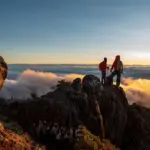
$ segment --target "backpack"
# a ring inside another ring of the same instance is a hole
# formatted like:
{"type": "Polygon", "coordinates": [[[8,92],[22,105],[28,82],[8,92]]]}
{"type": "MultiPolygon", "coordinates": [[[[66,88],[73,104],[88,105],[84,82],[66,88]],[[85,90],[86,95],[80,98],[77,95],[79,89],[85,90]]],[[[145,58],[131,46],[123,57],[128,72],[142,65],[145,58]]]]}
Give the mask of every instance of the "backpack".
{"type": "Polygon", "coordinates": [[[118,61],[117,64],[117,68],[115,69],[121,72],[123,71],[123,65],[122,61],[118,61]]]}

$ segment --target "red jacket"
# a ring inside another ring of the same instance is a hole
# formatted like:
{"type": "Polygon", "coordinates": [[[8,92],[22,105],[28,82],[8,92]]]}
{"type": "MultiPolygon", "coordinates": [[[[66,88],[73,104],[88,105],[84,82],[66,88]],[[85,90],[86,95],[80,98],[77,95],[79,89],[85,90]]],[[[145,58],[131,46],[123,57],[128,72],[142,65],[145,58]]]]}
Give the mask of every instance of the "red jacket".
{"type": "Polygon", "coordinates": [[[100,63],[99,66],[99,70],[103,72],[106,71],[107,67],[107,63],[104,61],[100,63]]]}

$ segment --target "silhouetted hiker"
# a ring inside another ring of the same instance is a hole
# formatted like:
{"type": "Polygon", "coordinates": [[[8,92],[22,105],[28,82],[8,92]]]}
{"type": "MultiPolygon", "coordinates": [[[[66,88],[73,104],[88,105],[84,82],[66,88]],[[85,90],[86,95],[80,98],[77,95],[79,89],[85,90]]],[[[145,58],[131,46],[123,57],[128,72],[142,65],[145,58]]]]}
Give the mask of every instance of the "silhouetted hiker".
{"type": "Polygon", "coordinates": [[[106,77],[106,69],[109,69],[109,67],[107,67],[107,58],[105,57],[103,61],[99,64],[99,69],[101,72],[101,82],[104,86],[105,83],[106,77]]]}
{"type": "Polygon", "coordinates": [[[110,71],[112,72],[111,76],[112,78],[116,75],[117,75],[116,84],[119,88],[121,77],[121,73],[123,73],[123,64],[121,60],[120,59],[120,55],[117,55],[114,61],[110,71]]]}

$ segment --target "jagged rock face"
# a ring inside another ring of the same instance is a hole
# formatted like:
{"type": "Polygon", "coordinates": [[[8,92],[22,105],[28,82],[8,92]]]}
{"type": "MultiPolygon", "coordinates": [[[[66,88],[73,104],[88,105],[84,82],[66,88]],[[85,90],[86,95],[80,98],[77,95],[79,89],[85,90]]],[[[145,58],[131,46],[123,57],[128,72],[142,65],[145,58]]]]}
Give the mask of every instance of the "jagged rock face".
{"type": "Polygon", "coordinates": [[[145,108],[141,106],[139,106],[135,104],[132,104],[128,109],[128,122],[126,127],[125,134],[123,139],[124,139],[122,147],[122,150],[150,150],[150,109],[145,108]]]}
{"type": "Polygon", "coordinates": [[[100,88],[101,85],[100,80],[99,78],[93,75],[87,75],[83,78],[82,82],[83,90],[84,91],[89,94],[95,94],[99,92],[100,88]]]}
{"type": "Polygon", "coordinates": [[[80,86],[81,90],[74,90],[77,88],[73,88],[72,85],[60,86],[55,91],[48,94],[44,96],[40,99],[36,99],[33,101],[29,101],[21,103],[18,102],[10,104],[8,107],[5,107],[5,115],[18,122],[22,126],[24,130],[29,132],[35,139],[44,143],[49,143],[48,147],[52,148],[53,144],[58,144],[58,140],[53,141],[57,137],[61,137],[61,141],[59,138],[59,142],[63,143],[67,143],[64,147],[66,150],[71,148],[73,146],[72,142],[75,139],[69,140],[63,139],[66,135],[67,132],[76,130],[79,125],[83,125],[93,134],[97,136],[102,137],[103,133],[102,125],[104,123],[105,137],[111,140],[115,145],[121,145],[122,141],[123,132],[127,121],[127,117],[126,108],[128,104],[125,96],[122,90],[113,86],[107,87],[107,86],[100,90],[101,85],[99,80],[100,79],[92,75],[86,75],[82,81],[82,85],[80,85],[79,79],[75,80],[78,84],[74,84],[80,86]],[[58,124],[58,132],[56,132],[56,135],[51,134],[54,124],[58,124]],[[45,126],[39,127],[42,122],[46,122],[45,126]],[[59,134],[63,131],[59,129],[65,130],[64,135],[59,134]],[[100,121],[102,117],[104,122],[100,121]],[[66,148],[68,144],[70,147],[66,148]],[[48,132],[44,132],[48,129],[48,132]],[[42,139],[46,139],[43,142],[42,139]]]}
{"type": "Polygon", "coordinates": [[[7,74],[8,68],[6,63],[3,58],[3,57],[0,56],[0,91],[2,89],[4,82],[7,76],[7,74]]]}
{"type": "Polygon", "coordinates": [[[129,106],[123,89],[112,85],[106,86],[100,89],[101,84],[98,78],[92,75],[88,75],[83,78],[82,82],[80,82],[80,79],[76,79],[72,84],[67,84],[63,83],[63,86],[59,85],[57,89],[53,92],[49,93],[41,98],[37,98],[31,101],[13,103],[8,105],[3,103],[3,107],[0,107],[0,111],[3,116],[3,114],[16,121],[22,126],[24,130],[29,132],[35,140],[47,145],[49,149],[56,149],[54,150],[63,149],[68,150],[73,149],[77,137],[76,132],[79,125],[83,125],[93,134],[100,137],[104,137],[108,139],[117,146],[121,147],[122,150],[150,150],[150,110],[136,105],[129,106]]]}
{"type": "Polygon", "coordinates": [[[127,113],[128,103],[124,93],[121,88],[117,88],[116,86],[109,86],[104,88],[100,96],[99,94],[98,100],[103,118],[104,121],[105,133],[106,138],[110,139],[110,141],[114,144],[118,146],[120,146],[122,143],[124,132],[127,122],[127,113]]]}
{"type": "Polygon", "coordinates": [[[65,150],[69,150],[73,148],[73,144],[75,139],[74,134],[78,126],[75,116],[76,111],[75,107],[67,102],[67,99],[63,99],[63,101],[59,100],[52,99],[48,100],[40,99],[36,99],[38,100],[22,103],[18,102],[10,104],[8,108],[5,110],[5,114],[14,120],[15,120],[23,127],[24,131],[29,132],[32,136],[37,142],[45,144],[48,148],[49,149],[53,149],[54,146],[55,148],[56,149],[62,149],[63,146],[65,150]]]}

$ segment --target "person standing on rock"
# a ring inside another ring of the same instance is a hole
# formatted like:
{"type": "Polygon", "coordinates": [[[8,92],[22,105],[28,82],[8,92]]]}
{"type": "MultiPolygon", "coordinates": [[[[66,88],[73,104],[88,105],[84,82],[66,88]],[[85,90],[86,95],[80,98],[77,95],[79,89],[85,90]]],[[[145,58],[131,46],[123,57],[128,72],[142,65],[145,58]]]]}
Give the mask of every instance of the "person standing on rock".
{"type": "Polygon", "coordinates": [[[107,58],[105,57],[103,61],[99,64],[99,69],[101,73],[101,82],[103,86],[105,84],[106,76],[106,69],[110,69],[109,68],[107,65],[107,58]]]}
{"type": "Polygon", "coordinates": [[[111,77],[113,78],[116,74],[117,76],[116,83],[116,87],[117,85],[119,88],[121,79],[121,75],[123,72],[123,64],[121,60],[120,59],[120,55],[117,55],[114,61],[110,71],[112,72],[111,77]]]}

